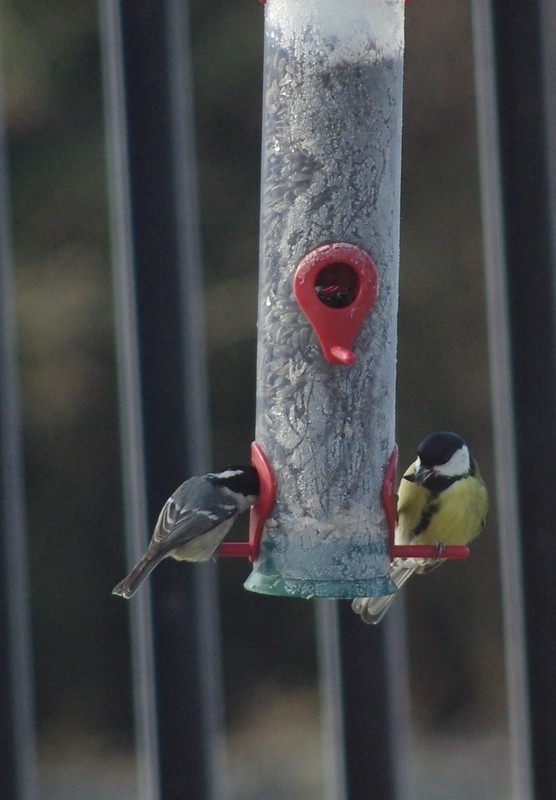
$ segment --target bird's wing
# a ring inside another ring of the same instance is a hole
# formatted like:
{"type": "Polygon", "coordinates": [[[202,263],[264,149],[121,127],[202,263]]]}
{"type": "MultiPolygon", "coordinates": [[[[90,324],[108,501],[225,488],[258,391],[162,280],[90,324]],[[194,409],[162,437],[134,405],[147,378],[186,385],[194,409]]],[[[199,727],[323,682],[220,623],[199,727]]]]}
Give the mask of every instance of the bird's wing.
{"type": "Polygon", "coordinates": [[[376,597],[364,597],[354,598],[352,602],[352,610],[361,617],[362,621],[366,623],[375,625],[380,622],[388,610],[396,595],[392,595],[376,597]]]}
{"type": "MultiPolygon", "coordinates": [[[[397,594],[397,592],[392,594],[383,596],[359,598],[355,598],[352,603],[352,607],[353,611],[361,616],[362,620],[368,624],[378,624],[385,615],[397,594]]],[[[394,582],[398,590],[402,587],[415,571],[419,570],[419,561],[412,559],[398,559],[392,566],[390,572],[390,577],[394,582]]]]}
{"type": "Polygon", "coordinates": [[[237,507],[231,503],[225,507],[220,507],[217,514],[202,508],[181,508],[171,496],[161,510],[150,545],[159,553],[167,553],[195,538],[210,532],[223,522],[230,519],[237,514],[237,507]]]}

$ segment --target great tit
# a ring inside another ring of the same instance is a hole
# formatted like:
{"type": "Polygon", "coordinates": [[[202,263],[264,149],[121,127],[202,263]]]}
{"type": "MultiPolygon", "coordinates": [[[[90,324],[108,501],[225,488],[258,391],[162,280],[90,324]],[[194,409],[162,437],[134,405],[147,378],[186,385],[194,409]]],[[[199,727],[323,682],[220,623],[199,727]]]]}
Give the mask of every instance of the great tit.
{"type": "MultiPolygon", "coordinates": [[[[395,538],[396,544],[437,545],[440,551],[444,545],[465,545],[477,536],[485,523],[488,510],[488,495],[477,464],[463,439],[455,433],[441,431],[430,434],[419,445],[417,459],[412,463],[403,476],[399,486],[395,538]]],[[[377,624],[384,616],[397,594],[376,597],[354,598],[352,608],[367,624],[377,624]]],[[[390,576],[399,589],[413,573],[423,574],[441,563],[442,559],[396,559],[391,565],[390,576]]]]}
{"type": "Polygon", "coordinates": [[[162,508],[148,548],[143,556],[124,579],[114,587],[112,593],[129,599],[160,561],[169,556],[175,559],[195,562],[209,560],[232,526],[237,516],[256,502],[259,494],[259,475],[253,466],[237,466],[233,465],[220,472],[214,472],[190,478],[180,485],[162,508]]]}

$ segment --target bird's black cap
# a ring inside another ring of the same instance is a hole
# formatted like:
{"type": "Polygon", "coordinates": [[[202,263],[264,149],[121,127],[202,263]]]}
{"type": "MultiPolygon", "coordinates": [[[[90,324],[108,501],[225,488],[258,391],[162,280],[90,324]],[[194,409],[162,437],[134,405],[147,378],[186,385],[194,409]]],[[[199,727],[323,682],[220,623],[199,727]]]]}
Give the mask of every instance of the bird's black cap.
{"type": "Polygon", "coordinates": [[[213,482],[224,486],[234,492],[246,496],[258,496],[260,491],[260,485],[259,476],[256,468],[250,465],[231,465],[218,473],[211,473],[210,477],[213,482]]]}
{"type": "Polygon", "coordinates": [[[452,432],[440,431],[429,434],[420,444],[417,451],[422,465],[428,467],[433,467],[447,463],[455,452],[466,444],[464,440],[458,435],[452,432]]]}

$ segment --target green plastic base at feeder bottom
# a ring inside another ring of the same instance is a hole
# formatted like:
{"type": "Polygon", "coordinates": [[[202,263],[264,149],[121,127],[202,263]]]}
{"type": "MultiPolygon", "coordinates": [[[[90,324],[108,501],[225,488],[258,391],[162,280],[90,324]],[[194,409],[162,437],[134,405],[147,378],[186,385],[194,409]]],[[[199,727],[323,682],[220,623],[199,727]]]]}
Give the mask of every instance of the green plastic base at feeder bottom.
{"type": "Polygon", "coordinates": [[[278,575],[266,575],[254,570],[243,586],[248,590],[267,595],[294,597],[309,599],[318,597],[325,598],[350,599],[357,597],[377,596],[392,594],[397,590],[395,585],[388,576],[381,576],[366,580],[316,580],[285,578],[278,575]]]}

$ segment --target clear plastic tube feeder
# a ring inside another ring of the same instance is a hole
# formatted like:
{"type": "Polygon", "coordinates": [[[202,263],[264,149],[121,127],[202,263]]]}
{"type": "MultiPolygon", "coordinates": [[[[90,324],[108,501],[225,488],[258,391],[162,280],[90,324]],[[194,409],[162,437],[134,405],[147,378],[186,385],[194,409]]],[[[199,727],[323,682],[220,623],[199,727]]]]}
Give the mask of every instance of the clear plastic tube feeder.
{"type": "Polygon", "coordinates": [[[252,573],[245,584],[252,591],[279,595],[347,598],[391,593],[389,533],[382,497],[385,473],[395,447],[395,377],[397,332],[404,0],[267,0],[265,7],[265,45],[256,441],[266,454],[276,479],[276,501],[267,518],[252,573]]]}

